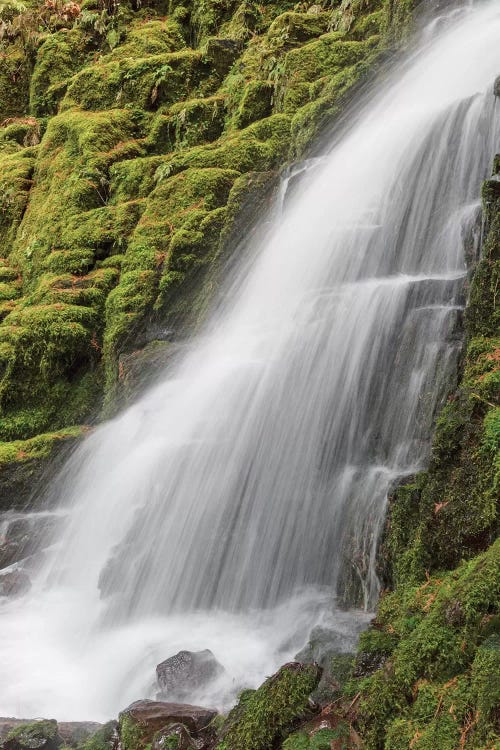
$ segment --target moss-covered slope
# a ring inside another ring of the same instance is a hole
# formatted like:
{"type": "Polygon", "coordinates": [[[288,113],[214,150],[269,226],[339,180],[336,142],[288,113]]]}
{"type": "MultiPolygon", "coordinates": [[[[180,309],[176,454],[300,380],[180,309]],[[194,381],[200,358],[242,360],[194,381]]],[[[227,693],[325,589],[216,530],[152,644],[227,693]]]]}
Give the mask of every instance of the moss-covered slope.
{"type": "Polygon", "coordinates": [[[500,745],[500,543],[498,536],[498,510],[500,493],[500,326],[498,294],[500,261],[500,164],[497,157],[494,176],[483,188],[484,232],[483,254],[472,279],[466,318],[467,347],[462,378],[457,391],[451,395],[437,423],[430,469],[396,490],[392,498],[381,554],[386,583],[392,590],[383,597],[372,629],[362,636],[357,673],[371,672],[362,665],[380,666],[371,674],[366,674],[350,684],[351,693],[359,693],[358,726],[369,750],[493,750],[500,745]]]}
{"type": "Polygon", "coordinates": [[[84,0],[82,6],[69,0],[0,0],[0,442],[26,440],[96,418],[101,413],[111,414],[124,398],[127,354],[159,337],[174,341],[201,318],[212,289],[217,263],[234,233],[243,206],[262,201],[275,171],[306,148],[326,120],[339,112],[351,87],[372,69],[390,44],[409,4],[372,0],[312,3],[276,2],[260,4],[246,0],[149,1],[84,0]]]}

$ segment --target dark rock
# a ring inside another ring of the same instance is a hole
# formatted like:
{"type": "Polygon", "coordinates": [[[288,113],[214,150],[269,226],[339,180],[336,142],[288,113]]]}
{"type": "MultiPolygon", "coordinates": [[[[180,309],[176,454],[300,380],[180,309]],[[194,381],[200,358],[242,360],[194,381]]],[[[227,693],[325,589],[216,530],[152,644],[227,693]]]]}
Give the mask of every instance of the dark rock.
{"type": "Polygon", "coordinates": [[[131,352],[122,354],[119,359],[120,375],[120,387],[122,391],[122,396],[127,402],[133,399],[153,383],[167,367],[182,348],[179,344],[161,340],[154,340],[147,343],[144,347],[131,352]]]}
{"type": "Polygon", "coordinates": [[[205,744],[203,740],[193,738],[185,726],[179,723],[175,723],[161,730],[155,734],[152,744],[152,750],[169,750],[173,747],[176,750],[191,750],[203,748],[205,744]]]}
{"type": "Polygon", "coordinates": [[[496,97],[500,97],[500,76],[498,76],[495,81],[494,84],[494,94],[496,97]]]}
{"type": "Polygon", "coordinates": [[[141,726],[145,736],[149,736],[148,742],[152,740],[155,733],[171,723],[179,723],[185,725],[189,732],[197,734],[203,731],[217,715],[217,711],[197,706],[144,699],[134,702],[120,714],[120,721],[124,717],[128,717],[141,726]]]}
{"type": "Polygon", "coordinates": [[[0,515],[0,569],[7,567],[28,557],[34,553],[50,544],[54,530],[61,519],[56,515],[49,513],[13,513],[9,512],[0,515]]]}
{"type": "Polygon", "coordinates": [[[20,570],[14,570],[0,575],[0,596],[18,596],[27,592],[31,587],[31,582],[29,576],[24,572],[20,570]]]}
{"type": "Polygon", "coordinates": [[[225,670],[209,649],[199,652],[181,651],[157,665],[156,670],[158,684],[162,692],[162,697],[174,696],[178,698],[183,698],[198,688],[205,685],[215,679],[225,670]]]}
{"type": "Polygon", "coordinates": [[[353,677],[360,678],[368,677],[384,665],[389,655],[379,652],[360,652],[357,656],[353,672],[353,677]]]}
{"type": "Polygon", "coordinates": [[[323,671],[321,679],[317,687],[310,697],[322,707],[327,705],[337,698],[342,687],[350,676],[354,659],[355,641],[356,632],[355,628],[351,639],[347,641],[345,633],[325,628],[317,627],[311,632],[309,642],[295,657],[297,661],[305,664],[318,663],[323,671]]]}
{"type": "Polygon", "coordinates": [[[465,613],[462,606],[458,600],[453,600],[448,605],[445,612],[445,616],[446,622],[450,625],[454,627],[459,627],[465,624],[465,613]]]}
{"type": "Polygon", "coordinates": [[[59,734],[56,720],[40,720],[35,722],[21,724],[10,731],[3,743],[3,750],[57,750],[64,742],[59,734]]]}
{"type": "Polygon", "coordinates": [[[206,57],[212,64],[219,76],[224,77],[228,72],[238,56],[240,49],[240,44],[235,40],[224,38],[211,38],[207,41],[205,53],[206,57]]]}

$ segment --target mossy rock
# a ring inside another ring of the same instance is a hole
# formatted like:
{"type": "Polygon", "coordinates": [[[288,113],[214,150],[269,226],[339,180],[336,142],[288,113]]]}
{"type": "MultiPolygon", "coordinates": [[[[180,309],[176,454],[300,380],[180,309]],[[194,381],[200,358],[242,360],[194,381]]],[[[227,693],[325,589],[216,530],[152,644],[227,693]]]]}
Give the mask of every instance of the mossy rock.
{"type": "Polygon", "coordinates": [[[28,113],[29,99],[30,64],[21,45],[12,42],[12,44],[0,47],[0,124],[9,118],[22,117],[28,113]]]}
{"type": "Polygon", "coordinates": [[[284,738],[290,731],[297,720],[303,719],[309,712],[309,696],[318,685],[321,675],[321,669],[316,665],[302,665],[295,662],[284,666],[255,691],[246,691],[242,694],[236,707],[231,711],[222,728],[220,741],[217,745],[217,750],[267,750],[277,741],[284,738]]]}
{"type": "Polygon", "coordinates": [[[484,741],[494,735],[496,718],[490,701],[498,693],[498,684],[491,683],[491,697],[482,692],[496,663],[495,640],[490,642],[494,650],[483,655],[483,648],[488,649],[488,641],[484,641],[486,626],[495,612],[500,591],[500,539],[481,555],[442,577],[430,579],[420,586],[400,588],[382,600],[377,617],[377,626],[385,636],[390,647],[388,660],[374,675],[358,683],[362,696],[359,712],[361,730],[368,748],[382,748],[385,736],[391,742],[407,740],[406,728],[399,723],[403,717],[412,729],[410,740],[418,733],[422,736],[417,747],[427,748],[432,738],[441,737],[442,747],[452,750],[458,745],[464,725],[478,712],[484,719],[480,727],[475,725],[475,738],[484,741]],[[485,701],[483,709],[479,707],[481,699],[485,701]]]}
{"type": "Polygon", "coordinates": [[[120,389],[120,358],[147,345],[160,327],[175,342],[195,328],[206,314],[219,283],[220,271],[256,210],[263,212],[277,169],[307,148],[327,118],[337,116],[353,86],[371,65],[387,25],[389,10],[381,0],[356,3],[353,23],[348,31],[331,34],[331,9],[285,1],[262,4],[249,0],[196,0],[121,4],[114,12],[88,0],[70,18],[33,0],[17,20],[25,26],[23,33],[8,31],[0,43],[0,88],[4,90],[0,115],[0,381],[0,439],[16,441],[93,419],[106,390],[106,411],[120,389]]]}
{"type": "Polygon", "coordinates": [[[41,720],[18,725],[10,731],[2,744],[3,750],[57,750],[63,743],[63,739],[59,736],[57,722],[54,720],[41,720]]]}

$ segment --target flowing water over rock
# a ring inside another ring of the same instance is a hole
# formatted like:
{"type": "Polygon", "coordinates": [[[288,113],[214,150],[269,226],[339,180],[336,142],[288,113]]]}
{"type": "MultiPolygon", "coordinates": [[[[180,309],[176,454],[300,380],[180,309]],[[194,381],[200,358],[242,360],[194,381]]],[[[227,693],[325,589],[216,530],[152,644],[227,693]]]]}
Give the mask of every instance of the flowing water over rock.
{"type": "Polygon", "coordinates": [[[466,296],[467,264],[479,252],[479,191],[500,142],[499,109],[492,87],[500,68],[500,6],[486,1],[431,27],[420,50],[371,95],[371,103],[351,113],[351,126],[321,158],[306,165],[300,182],[287,192],[285,180],[270,232],[225,291],[224,301],[203,334],[171,373],[122,416],[97,430],[72,457],[53,490],[61,502],[72,508],[66,528],[28,595],[4,606],[0,647],[0,712],[21,715],[52,714],[62,718],[107,719],[130,701],[150,693],[155,664],[180,650],[210,649],[226,670],[205,694],[192,694],[191,703],[227,703],[240,687],[254,685],[300,649],[315,624],[339,631],[346,648],[352,645],[379,593],[374,559],[390,484],[426,464],[433,418],[452,381],[461,346],[460,319],[466,296]],[[338,610],[338,601],[360,609],[338,610]]]}

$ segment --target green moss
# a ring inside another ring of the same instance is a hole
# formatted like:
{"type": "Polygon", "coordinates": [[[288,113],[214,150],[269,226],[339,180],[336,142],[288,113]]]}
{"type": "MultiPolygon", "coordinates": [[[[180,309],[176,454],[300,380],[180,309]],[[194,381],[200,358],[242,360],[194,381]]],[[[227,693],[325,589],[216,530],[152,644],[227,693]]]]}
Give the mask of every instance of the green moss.
{"type": "Polygon", "coordinates": [[[165,112],[161,111],[154,119],[148,137],[149,149],[153,152],[159,152],[180,150],[216,140],[222,133],[224,125],[224,96],[213,96],[208,98],[191,100],[175,104],[165,112]]]}
{"type": "Polygon", "coordinates": [[[10,253],[22,218],[27,206],[35,161],[35,150],[31,148],[26,148],[11,154],[0,154],[0,257],[10,253]]]}
{"type": "MultiPolygon", "coordinates": [[[[120,356],[146,343],[150,330],[159,325],[172,331],[172,340],[185,335],[205,314],[223,263],[257,210],[265,205],[278,167],[307,147],[327,117],[334,117],[378,50],[381,2],[357,3],[350,30],[331,34],[331,10],[284,1],[262,4],[249,0],[199,0],[121,4],[112,11],[88,0],[69,17],[64,8],[53,11],[34,0],[24,12],[12,11],[0,48],[1,120],[0,130],[0,438],[16,440],[88,419],[100,405],[105,372],[107,409],[120,380],[120,356]],[[33,117],[23,117],[28,111],[28,94],[33,117]]],[[[483,445],[491,446],[492,426],[483,445]]]]}
{"type": "Polygon", "coordinates": [[[139,724],[134,721],[128,714],[121,714],[119,721],[119,733],[121,745],[124,750],[140,750],[146,746],[143,740],[143,732],[139,724]]]}
{"type": "Polygon", "coordinates": [[[315,665],[288,664],[281,668],[274,676],[270,678],[256,691],[248,691],[241,696],[237,705],[229,714],[222,731],[222,740],[217,746],[217,750],[267,750],[279,739],[284,737],[289,730],[294,720],[305,715],[308,709],[308,697],[317,685],[320,677],[320,669],[315,665]]]}
{"type": "Polygon", "coordinates": [[[72,74],[77,71],[82,64],[88,51],[85,36],[80,29],[65,30],[49,35],[39,49],[30,82],[30,112],[37,117],[49,114],[55,114],[57,106],[65,91],[66,83],[72,74]]]}
{"type": "Polygon", "coordinates": [[[298,732],[291,735],[286,739],[282,746],[282,750],[329,750],[333,747],[349,747],[341,741],[349,739],[349,726],[342,724],[334,730],[328,729],[321,729],[310,736],[305,732],[298,732]],[[337,743],[342,742],[341,745],[337,743]]]}
{"type": "Polygon", "coordinates": [[[146,110],[156,109],[163,104],[170,104],[187,97],[189,92],[196,92],[207,70],[203,61],[201,52],[190,50],[182,50],[178,52],[150,55],[143,58],[125,58],[117,61],[112,55],[103,58],[93,65],[85,67],[71,79],[61,106],[66,109],[76,105],[84,109],[99,110],[130,105],[146,110]]]}
{"type": "Polygon", "coordinates": [[[9,118],[19,117],[24,115],[28,112],[30,64],[21,45],[14,43],[8,45],[0,45],[0,123],[9,118]]]}
{"type": "MultiPolygon", "coordinates": [[[[386,731],[390,748],[409,747],[403,743],[418,734],[418,747],[427,749],[431,747],[456,748],[466,722],[479,710],[480,680],[476,692],[471,691],[476,659],[480,660],[484,626],[495,609],[500,590],[500,539],[481,555],[440,579],[430,579],[421,586],[402,588],[382,600],[377,618],[378,626],[395,632],[401,638],[393,651],[389,661],[371,677],[361,682],[360,727],[368,748],[383,748],[386,731]]],[[[493,725],[486,719],[487,733],[493,731],[493,725]]]]}

